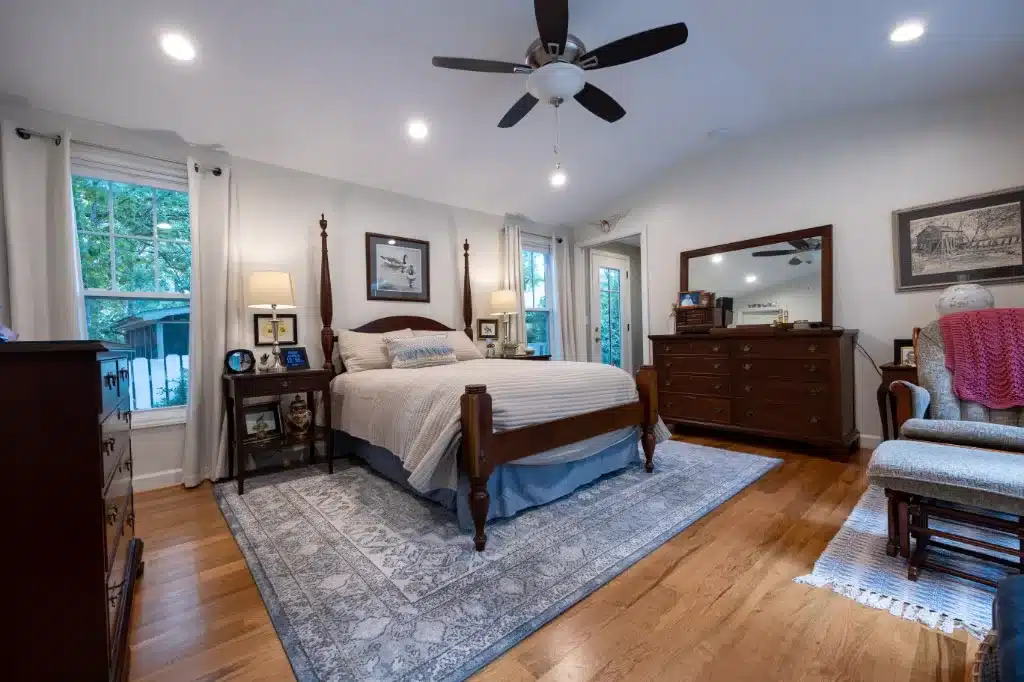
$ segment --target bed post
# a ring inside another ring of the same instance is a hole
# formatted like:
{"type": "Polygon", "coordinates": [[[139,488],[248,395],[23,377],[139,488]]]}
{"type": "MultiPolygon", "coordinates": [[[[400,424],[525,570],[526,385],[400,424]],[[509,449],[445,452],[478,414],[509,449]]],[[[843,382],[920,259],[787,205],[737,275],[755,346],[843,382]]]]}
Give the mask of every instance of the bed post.
{"type": "Polygon", "coordinates": [[[467,385],[461,401],[462,445],[462,463],[469,480],[469,505],[475,528],[474,544],[477,552],[484,551],[486,543],[485,527],[490,501],[487,485],[492,466],[488,458],[493,431],[492,408],[492,400],[484,385],[467,385]]]}
{"type": "Polygon", "coordinates": [[[329,266],[327,238],[327,222],[323,213],[319,222],[321,233],[321,270],[320,293],[320,315],[322,320],[321,343],[324,356],[324,368],[334,372],[333,360],[334,332],[332,328],[333,310],[332,290],[329,266]]]}
{"type": "Polygon", "coordinates": [[[466,239],[463,246],[464,252],[464,274],[463,307],[464,330],[468,337],[472,340],[474,339],[472,324],[473,320],[472,307],[472,298],[470,277],[469,270],[469,246],[468,239],[466,239]]]}
{"type": "Polygon", "coordinates": [[[655,431],[658,421],[657,382],[657,372],[653,366],[645,365],[636,372],[636,383],[639,396],[643,409],[642,433],[641,441],[646,460],[645,469],[648,473],[653,472],[653,459],[656,442],[655,431]]]}

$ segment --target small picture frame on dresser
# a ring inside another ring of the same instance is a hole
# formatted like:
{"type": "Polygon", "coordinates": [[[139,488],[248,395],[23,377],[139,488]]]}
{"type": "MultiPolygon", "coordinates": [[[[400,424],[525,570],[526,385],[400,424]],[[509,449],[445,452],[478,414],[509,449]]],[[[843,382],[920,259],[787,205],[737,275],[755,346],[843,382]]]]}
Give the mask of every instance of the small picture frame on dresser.
{"type": "Polygon", "coordinates": [[[916,367],[916,358],[913,339],[896,339],[894,342],[894,364],[909,367],[916,367]]]}
{"type": "Polygon", "coordinates": [[[697,307],[702,305],[701,300],[703,292],[704,291],[697,290],[693,291],[689,291],[679,292],[678,307],[682,308],[687,307],[697,307]]]}

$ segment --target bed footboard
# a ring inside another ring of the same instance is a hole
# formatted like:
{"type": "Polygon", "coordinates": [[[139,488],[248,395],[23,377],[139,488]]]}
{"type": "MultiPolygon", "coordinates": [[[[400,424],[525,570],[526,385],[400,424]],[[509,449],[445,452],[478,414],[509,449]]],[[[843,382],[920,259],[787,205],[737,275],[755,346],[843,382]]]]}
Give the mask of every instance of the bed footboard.
{"type": "Polygon", "coordinates": [[[492,400],[484,385],[467,385],[461,400],[462,441],[460,457],[461,465],[469,480],[469,505],[475,528],[474,543],[476,551],[484,551],[486,544],[485,525],[489,508],[488,479],[496,466],[626,427],[639,425],[641,429],[641,443],[645,457],[645,471],[652,472],[656,440],[655,431],[658,422],[657,375],[653,366],[643,366],[635,374],[639,398],[637,402],[495,434],[493,430],[492,400]]]}

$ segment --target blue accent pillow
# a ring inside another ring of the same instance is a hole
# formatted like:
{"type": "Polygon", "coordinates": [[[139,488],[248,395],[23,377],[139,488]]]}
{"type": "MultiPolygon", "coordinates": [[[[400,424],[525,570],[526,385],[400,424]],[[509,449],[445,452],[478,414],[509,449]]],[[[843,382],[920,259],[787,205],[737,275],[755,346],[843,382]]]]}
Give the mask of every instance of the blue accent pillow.
{"type": "Polygon", "coordinates": [[[401,369],[419,368],[457,363],[457,359],[452,346],[444,335],[433,335],[410,338],[398,338],[384,337],[390,359],[392,368],[401,369]]]}

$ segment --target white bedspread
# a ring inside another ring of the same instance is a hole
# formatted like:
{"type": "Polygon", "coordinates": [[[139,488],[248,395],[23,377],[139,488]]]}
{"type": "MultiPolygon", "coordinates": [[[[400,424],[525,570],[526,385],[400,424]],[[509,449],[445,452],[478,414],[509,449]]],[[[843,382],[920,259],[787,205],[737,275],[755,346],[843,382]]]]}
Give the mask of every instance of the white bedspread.
{"type": "MultiPolygon", "coordinates": [[[[461,398],[467,384],[485,384],[493,402],[493,425],[496,432],[532,425],[637,401],[638,397],[633,377],[621,369],[594,363],[562,362],[535,362],[512,360],[475,360],[419,369],[387,369],[341,374],[332,381],[332,426],[396,454],[410,474],[409,485],[422,492],[443,488],[456,489],[458,473],[457,450],[461,437],[461,398]]],[[[659,424],[658,441],[668,437],[667,429],[659,424]]],[[[623,434],[601,437],[610,444],[623,434]]],[[[597,452],[592,449],[581,456],[597,452]]]]}

